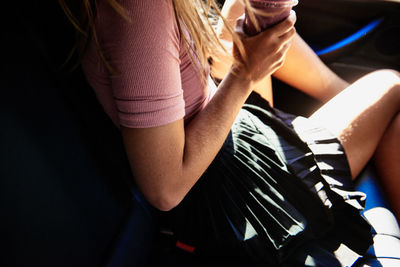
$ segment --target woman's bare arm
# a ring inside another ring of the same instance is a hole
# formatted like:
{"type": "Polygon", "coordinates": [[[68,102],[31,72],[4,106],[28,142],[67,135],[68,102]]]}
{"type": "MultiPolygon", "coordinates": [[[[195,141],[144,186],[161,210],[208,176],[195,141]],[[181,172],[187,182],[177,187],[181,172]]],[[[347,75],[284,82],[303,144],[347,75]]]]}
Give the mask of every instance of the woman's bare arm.
{"type": "Polygon", "coordinates": [[[182,119],[164,126],[142,129],[122,128],[122,133],[131,167],[136,180],[141,190],[152,205],[161,210],[168,210],[174,207],[179,203],[210,164],[220,149],[227,136],[235,118],[245,100],[250,93],[251,82],[229,73],[210,103],[185,127],[182,119]]]}
{"type": "Polygon", "coordinates": [[[217,92],[208,104],[186,127],[182,119],[164,126],[142,129],[122,128],[122,133],[132,170],[138,185],[150,203],[160,210],[169,210],[176,206],[184,197],[211,163],[222,146],[240,109],[250,93],[253,84],[280,67],[295,32],[293,27],[296,17],[292,16],[268,31],[255,37],[242,39],[246,52],[246,69],[243,65],[232,67],[220,85],[217,92]]]}

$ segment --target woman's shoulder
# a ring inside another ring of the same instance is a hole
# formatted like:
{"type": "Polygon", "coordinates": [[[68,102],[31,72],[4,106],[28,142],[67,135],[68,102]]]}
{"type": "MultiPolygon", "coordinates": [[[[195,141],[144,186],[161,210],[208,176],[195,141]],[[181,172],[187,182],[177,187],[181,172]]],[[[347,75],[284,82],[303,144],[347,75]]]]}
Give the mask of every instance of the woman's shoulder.
{"type": "Polygon", "coordinates": [[[99,14],[118,15],[125,14],[129,19],[133,20],[136,18],[140,18],[144,17],[153,19],[157,19],[157,17],[174,17],[174,13],[173,2],[172,0],[122,0],[117,2],[112,0],[103,0],[98,3],[97,10],[99,14]]]}
{"type": "Polygon", "coordinates": [[[115,36],[120,31],[127,35],[128,32],[141,35],[145,32],[155,36],[159,34],[162,36],[166,35],[171,36],[178,37],[178,29],[172,0],[122,0],[118,2],[121,9],[111,5],[109,0],[103,0],[98,4],[97,11],[96,24],[97,30],[111,36],[115,36]]]}

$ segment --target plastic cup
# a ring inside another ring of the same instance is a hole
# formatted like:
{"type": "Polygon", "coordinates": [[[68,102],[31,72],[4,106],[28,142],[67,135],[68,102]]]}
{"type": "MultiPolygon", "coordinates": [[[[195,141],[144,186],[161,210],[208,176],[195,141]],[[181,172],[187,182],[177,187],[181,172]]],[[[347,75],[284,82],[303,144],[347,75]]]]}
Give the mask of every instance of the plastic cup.
{"type": "Polygon", "coordinates": [[[298,0],[249,0],[250,4],[255,17],[258,22],[260,28],[258,31],[256,26],[252,22],[250,18],[249,11],[245,8],[245,16],[243,30],[247,35],[252,36],[280,22],[289,16],[292,7],[298,4],[298,0]]]}

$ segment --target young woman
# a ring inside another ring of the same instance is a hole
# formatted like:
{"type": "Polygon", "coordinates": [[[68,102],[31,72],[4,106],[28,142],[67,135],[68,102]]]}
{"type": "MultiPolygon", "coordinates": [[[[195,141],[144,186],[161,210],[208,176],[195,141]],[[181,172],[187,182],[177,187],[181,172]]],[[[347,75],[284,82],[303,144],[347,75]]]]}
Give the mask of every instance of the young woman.
{"type": "MultiPolygon", "coordinates": [[[[149,202],[160,211],[180,244],[204,257],[228,257],[276,265],[298,265],[312,259],[326,266],[336,264],[351,265],[367,250],[372,241],[369,224],[360,216],[364,194],[353,191],[351,183],[374,154],[384,183],[392,190],[399,189],[400,170],[398,164],[400,157],[398,136],[400,132],[400,78],[397,72],[389,70],[379,71],[366,76],[350,86],[324,66],[295,32],[294,26],[296,18],[294,12],[279,24],[253,37],[247,37],[241,31],[241,19],[236,22],[233,49],[233,61],[226,57],[228,64],[223,64],[218,39],[207,19],[209,5],[218,8],[213,1],[192,0],[97,0],[91,6],[89,1],[83,1],[83,32],[89,34],[83,40],[84,51],[82,67],[106,112],[121,130],[135,181],[149,202]],[[290,115],[273,108],[269,80],[272,75],[322,100],[332,99],[308,119],[290,115]],[[217,89],[210,79],[210,60],[213,76],[222,79],[217,89]]],[[[227,18],[226,27],[218,33],[224,43],[232,40],[227,31],[244,7],[237,1],[227,1],[223,11],[227,18]]],[[[389,191],[396,213],[400,211],[397,196],[389,191]]]]}

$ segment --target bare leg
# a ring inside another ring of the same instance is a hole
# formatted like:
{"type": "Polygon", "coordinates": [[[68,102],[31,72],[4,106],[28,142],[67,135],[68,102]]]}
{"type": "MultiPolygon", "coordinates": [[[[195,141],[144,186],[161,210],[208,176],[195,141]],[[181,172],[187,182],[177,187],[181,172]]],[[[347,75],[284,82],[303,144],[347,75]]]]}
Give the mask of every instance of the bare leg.
{"type": "Polygon", "coordinates": [[[376,151],[374,159],[375,163],[379,176],[382,180],[384,189],[387,193],[389,197],[389,201],[392,208],[398,221],[400,222],[400,191],[399,193],[400,185],[400,151],[399,153],[400,145],[400,114],[398,114],[393,120],[388,128],[385,133],[380,142],[376,151]]]}
{"type": "MultiPolygon", "coordinates": [[[[400,154],[398,136],[399,129],[400,93],[400,76],[398,72],[389,70],[383,70],[374,72],[365,76],[353,84],[336,96],[310,117],[310,119],[315,120],[337,135],[343,146],[346,152],[353,178],[355,178],[370,160],[377,150],[377,166],[382,176],[382,182],[386,187],[397,186],[393,189],[394,193],[388,190],[389,198],[397,202],[397,209],[399,208],[399,204],[397,193],[400,189],[399,160],[400,154]]],[[[400,210],[395,211],[398,215],[400,210]]]]}
{"type": "Polygon", "coordinates": [[[273,96],[272,83],[271,76],[268,76],[255,85],[254,92],[258,93],[262,98],[269,102],[270,105],[273,106],[273,96]]]}

